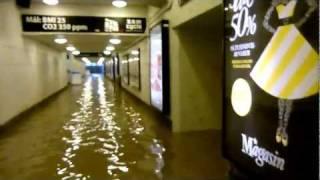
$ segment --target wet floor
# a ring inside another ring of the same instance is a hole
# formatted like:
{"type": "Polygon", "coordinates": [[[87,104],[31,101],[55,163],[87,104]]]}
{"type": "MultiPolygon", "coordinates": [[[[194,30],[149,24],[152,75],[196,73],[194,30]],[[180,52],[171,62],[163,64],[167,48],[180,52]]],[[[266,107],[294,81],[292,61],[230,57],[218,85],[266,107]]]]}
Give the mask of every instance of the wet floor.
{"type": "Polygon", "coordinates": [[[110,82],[99,76],[93,76],[88,78],[83,86],[76,86],[70,87],[24,115],[11,124],[0,129],[0,180],[36,180],[40,179],[85,180],[204,180],[225,180],[227,176],[227,164],[221,156],[220,145],[220,133],[212,131],[172,134],[169,127],[162,117],[155,111],[110,82]]]}

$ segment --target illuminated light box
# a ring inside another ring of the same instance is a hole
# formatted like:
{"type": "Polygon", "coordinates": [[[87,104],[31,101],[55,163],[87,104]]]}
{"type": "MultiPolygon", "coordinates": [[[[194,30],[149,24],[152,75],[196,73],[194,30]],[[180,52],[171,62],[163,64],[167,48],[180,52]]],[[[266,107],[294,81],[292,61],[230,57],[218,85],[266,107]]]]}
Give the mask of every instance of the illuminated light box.
{"type": "Polygon", "coordinates": [[[169,84],[170,86],[169,69],[169,25],[168,21],[162,21],[161,23],[153,27],[150,32],[150,77],[151,99],[151,104],[157,109],[165,114],[168,114],[170,109],[170,94],[169,96],[170,89],[169,84]]]}
{"type": "Polygon", "coordinates": [[[106,74],[109,79],[113,81],[115,80],[115,64],[113,58],[109,59],[105,62],[105,68],[106,74]]]}
{"type": "Polygon", "coordinates": [[[140,55],[140,49],[134,49],[129,55],[129,61],[128,59],[129,65],[130,82],[130,86],[139,90],[141,89],[141,83],[140,60],[141,56],[140,55]]]}
{"type": "Polygon", "coordinates": [[[318,179],[318,175],[319,111],[319,86],[317,70],[319,59],[318,51],[319,47],[318,37],[319,31],[319,5],[317,0],[303,1],[292,0],[284,1],[273,0],[269,1],[253,0],[248,1],[230,0],[225,0],[225,25],[224,62],[225,66],[224,95],[223,146],[224,155],[238,171],[233,171],[232,176],[246,176],[250,179],[282,179],[299,180],[308,175],[308,179],[318,179]]]}
{"type": "Polygon", "coordinates": [[[22,28],[24,32],[61,32],[84,33],[145,33],[146,27],[146,18],[138,18],[132,17],[128,18],[116,17],[104,17],[82,16],[60,16],[42,15],[30,14],[21,15],[22,21],[22,28]]]}
{"type": "Polygon", "coordinates": [[[129,72],[129,64],[128,59],[129,61],[129,55],[125,55],[124,57],[123,55],[123,59],[122,57],[120,68],[121,66],[121,78],[123,83],[127,85],[129,85],[130,81],[129,72]]]}

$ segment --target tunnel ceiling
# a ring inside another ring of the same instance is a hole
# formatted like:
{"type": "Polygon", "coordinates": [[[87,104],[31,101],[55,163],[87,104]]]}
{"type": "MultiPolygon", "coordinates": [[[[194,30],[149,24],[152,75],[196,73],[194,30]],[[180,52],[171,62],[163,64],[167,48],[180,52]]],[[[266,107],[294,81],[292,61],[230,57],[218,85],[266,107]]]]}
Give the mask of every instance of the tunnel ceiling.
{"type": "MultiPolygon", "coordinates": [[[[82,52],[102,52],[109,43],[109,39],[116,36],[106,35],[93,35],[87,34],[89,35],[65,35],[65,36],[68,40],[68,44],[72,44],[78,49],[82,52]]],[[[27,37],[40,42],[56,49],[64,51],[66,46],[67,45],[61,45],[54,43],[54,38],[57,36],[53,35],[38,35],[30,36],[28,35],[27,37]]],[[[116,49],[116,51],[120,51],[125,50],[131,46],[137,40],[143,36],[121,35],[123,36],[118,36],[122,41],[123,42],[119,45],[115,45],[116,49]]]]}
{"type": "MultiPolygon", "coordinates": [[[[114,36],[108,35],[104,35],[82,34],[63,34],[68,40],[67,44],[71,44],[75,46],[79,50],[82,52],[102,52],[108,44],[109,39],[114,36]]],[[[29,34],[25,36],[45,44],[56,49],[61,50],[65,50],[66,45],[61,45],[54,43],[54,38],[57,36],[53,34],[35,34],[31,35],[29,34]]],[[[116,45],[116,51],[120,51],[128,49],[132,44],[140,38],[146,35],[122,35],[118,37],[123,41],[120,45],[116,45]]],[[[76,4],[83,5],[87,4],[96,5],[112,5],[112,0],[60,0],[60,4],[76,4]]],[[[135,5],[148,6],[148,5],[161,7],[166,4],[167,0],[128,0],[128,5],[135,5]]],[[[42,3],[42,0],[32,0],[32,3],[42,3]]]]}
{"type": "MultiPolygon", "coordinates": [[[[107,5],[111,5],[112,0],[61,0],[61,3],[64,4],[90,4],[107,5]]],[[[128,0],[128,5],[148,5],[160,7],[164,5],[167,1],[168,0],[128,0]]],[[[42,3],[42,0],[32,0],[32,2],[41,3],[42,3]]]]}

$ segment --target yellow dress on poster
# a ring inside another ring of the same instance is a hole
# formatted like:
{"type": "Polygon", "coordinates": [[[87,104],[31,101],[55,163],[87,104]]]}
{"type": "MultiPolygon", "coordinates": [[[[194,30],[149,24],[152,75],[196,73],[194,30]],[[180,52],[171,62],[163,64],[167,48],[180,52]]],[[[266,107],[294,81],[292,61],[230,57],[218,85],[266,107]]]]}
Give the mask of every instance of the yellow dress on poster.
{"type": "Polygon", "coordinates": [[[297,7],[298,0],[272,0],[271,6],[266,13],[263,24],[265,29],[273,34],[273,36],[261,55],[250,73],[251,77],[258,86],[266,92],[274,97],[278,98],[278,126],[275,138],[277,143],[282,143],[286,148],[289,143],[289,136],[287,131],[292,109],[294,105],[294,100],[307,98],[318,93],[319,91],[318,70],[318,53],[311,45],[303,35],[299,32],[298,27],[302,26],[316,10],[318,6],[316,0],[303,0],[299,1],[307,4],[309,8],[299,21],[294,24],[288,22],[289,18],[293,16],[297,7]],[[278,18],[285,24],[275,29],[269,23],[269,21],[274,10],[277,10],[278,18]]]}
{"type": "MultiPolygon", "coordinates": [[[[278,98],[292,100],[305,98],[317,94],[319,89],[317,73],[318,59],[318,54],[299,31],[294,24],[288,24],[278,28],[254,67],[250,74],[252,78],[258,86],[268,93],[278,98]]],[[[279,18],[287,18],[293,15],[294,7],[292,6],[297,3],[290,3],[295,1],[291,1],[284,9],[282,4],[281,8],[277,8],[279,18]]]]}

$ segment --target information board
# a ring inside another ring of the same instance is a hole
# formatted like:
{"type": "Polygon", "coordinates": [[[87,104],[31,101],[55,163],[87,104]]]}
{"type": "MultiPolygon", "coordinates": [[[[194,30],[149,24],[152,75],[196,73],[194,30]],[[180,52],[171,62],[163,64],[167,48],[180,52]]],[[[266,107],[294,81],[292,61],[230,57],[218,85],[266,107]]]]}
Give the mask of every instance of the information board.
{"type": "Polygon", "coordinates": [[[256,0],[225,0],[225,80],[223,140],[224,155],[234,166],[255,179],[288,179],[292,180],[311,179],[318,179],[318,156],[319,86],[317,70],[319,58],[318,51],[319,30],[318,1],[314,0],[272,0],[268,1],[256,0]]]}
{"type": "Polygon", "coordinates": [[[58,16],[36,15],[22,15],[22,26],[24,32],[71,32],[75,33],[79,32],[96,33],[144,33],[146,28],[146,18],[127,18],[105,17],[101,17],[79,16],[58,16]]]}

